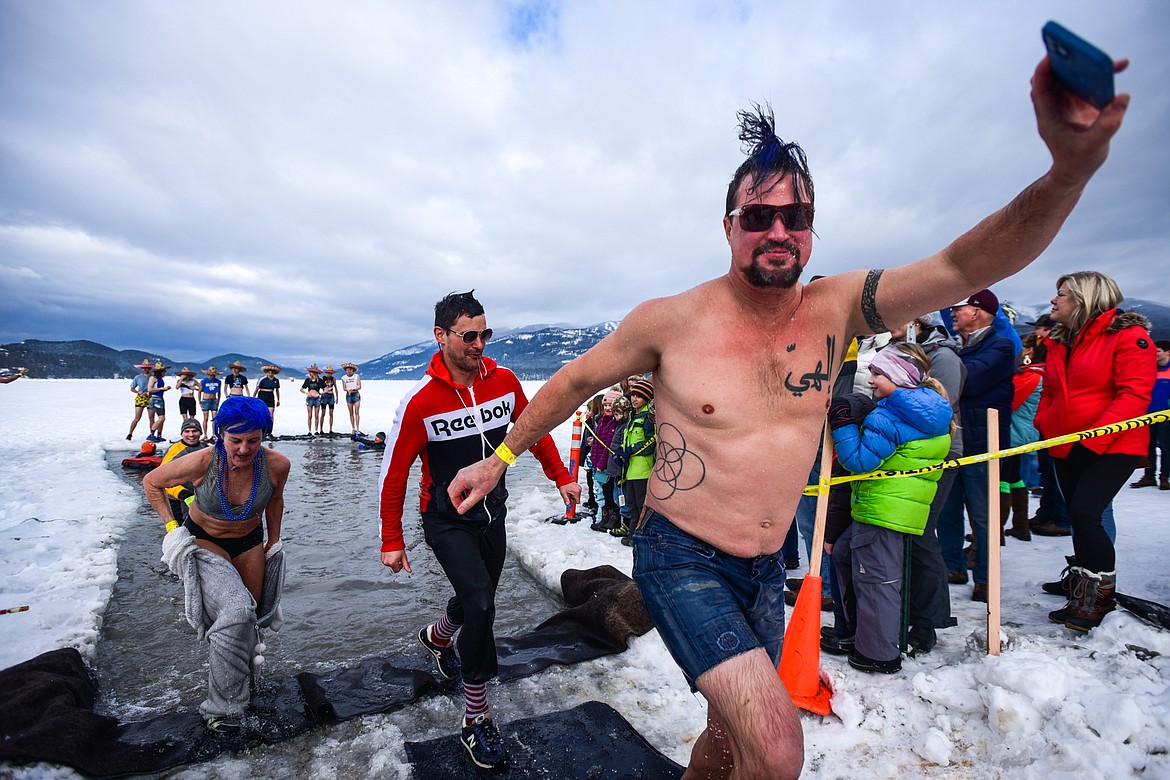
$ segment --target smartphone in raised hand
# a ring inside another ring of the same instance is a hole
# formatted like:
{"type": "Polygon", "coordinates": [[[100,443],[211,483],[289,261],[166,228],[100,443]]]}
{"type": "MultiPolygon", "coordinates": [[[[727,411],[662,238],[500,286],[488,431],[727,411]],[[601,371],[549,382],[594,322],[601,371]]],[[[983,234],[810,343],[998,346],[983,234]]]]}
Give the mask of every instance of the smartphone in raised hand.
{"type": "Polygon", "coordinates": [[[1114,64],[1112,59],[1097,47],[1081,38],[1054,21],[1049,21],[1042,29],[1042,35],[1047,51],[1052,70],[1067,88],[1097,108],[1102,109],[1114,99],[1114,64]]]}

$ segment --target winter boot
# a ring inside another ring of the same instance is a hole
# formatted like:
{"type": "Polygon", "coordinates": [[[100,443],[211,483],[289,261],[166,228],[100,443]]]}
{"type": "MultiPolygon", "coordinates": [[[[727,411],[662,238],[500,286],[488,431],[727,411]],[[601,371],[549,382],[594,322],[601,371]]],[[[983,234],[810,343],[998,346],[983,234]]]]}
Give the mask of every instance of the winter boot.
{"type": "Polygon", "coordinates": [[[1074,586],[1074,596],[1066,610],[1064,625],[1070,629],[1086,632],[1098,626],[1106,614],[1115,609],[1116,571],[1108,572],[1092,572],[1077,566],[1074,571],[1078,572],[1078,579],[1074,586]]]}
{"type": "Polygon", "coordinates": [[[619,515],[618,521],[621,523],[615,528],[608,531],[611,536],[624,538],[629,536],[631,532],[627,520],[619,515]]]}
{"type": "Polygon", "coordinates": [[[591,530],[601,532],[606,532],[610,527],[611,517],[614,507],[610,506],[603,506],[596,520],[590,526],[591,530]]]}
{"type": "Polygon", "coordinates": [[[1153,474],[1148,472],[1147,472],[1138,480],[1130,484],[1131,489],[1132,488],[1152,487],[1157,485],[1153,474]]]}
{"type": "Polygon", "coordinates": [[[1043,583],[1042,590],[1046,593],[1063,597],[1068,598],[1069,593],[1070,571],[1076,564],[1075,556],[1066,556],[1067,565],[1061,573],[1060,579],[1057,581],[1043,583]]]}
{"type": "Polygon", "coordinates": [[[1083,601],[1087,586],[1082,583],[1082,577],[1083,568],[1071,565],[1067,569],[1069,575],[1061,580],[1067,583],[1068,590],[1067,595],[1068,601],[1064,607],[1049,613],[1049,620],[1055,623],[1063,624],[1072,617],[1083,601]]]}
{"type": "Polygon", "coordinates": [[[1028,518],[1028,490],[1025,486],[1020,488],[1013,488],[1010,494],[1012,527],[1004,532],[1021,541],[1031,541],[1031,530],[1028,518]]]}

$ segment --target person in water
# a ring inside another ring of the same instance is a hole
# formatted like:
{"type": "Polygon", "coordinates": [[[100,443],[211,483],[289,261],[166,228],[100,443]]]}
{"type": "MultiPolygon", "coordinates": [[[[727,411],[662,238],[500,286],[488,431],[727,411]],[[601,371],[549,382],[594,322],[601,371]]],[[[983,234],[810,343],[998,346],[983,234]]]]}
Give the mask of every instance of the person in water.
{"type": "Polygon", "coordinates": [[[250,700],[249,683],[253,651],[260,652],[258,627],[277,627],[279,592],[283,577],[283,555],[280,546],[284,491],[291,464],[285,455],[260,447],[264,437],[272,431],[272,418],[263,402],[251,396],[231,396],[223,402],[215,419],[216,446],[178,458],[154,470],[143,480],[146,496],[168,529],[163,542],[163,560],[184,582],[187,597],[186,612],[189,621],[210,643],[208,696],[199,708],[208,729],[218,733],[238,733],[241,717],[250,700]],[[168,502],[167,488],[190,485],[195,493],[186,521],[180,524],[168,502]]]}

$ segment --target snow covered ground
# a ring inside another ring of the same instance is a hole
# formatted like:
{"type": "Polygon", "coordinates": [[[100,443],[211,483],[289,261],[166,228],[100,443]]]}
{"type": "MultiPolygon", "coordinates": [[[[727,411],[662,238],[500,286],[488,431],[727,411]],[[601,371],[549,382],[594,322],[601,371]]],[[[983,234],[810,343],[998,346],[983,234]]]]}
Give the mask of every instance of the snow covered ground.
{"type": "MultiPolygon", "coordinates": [[[[804,717],[807,778],[1170,778],[1170,635],[1118,610],[1087,636],[1047,622],[1046,613],[1062,604],[1039,590],[1040,582],[1057,576],[1071,547],[1068,539],[1037,538],[1029,544],[1010,539],[1003,551],[1003,652],[998,658],[985,655],[985,607],[970,601],[970,586],[951,586],[953,608],[960,626],[941,632],[939,645],[930,655],[904,660],[902,674],[887,677],[856,672],[836,657],[821,657],[834,686],[833,717],[804,717]]],[[[0,389],[0,609],[29,605],[29,611],[0,616],[0,669],[60,646],[74,646],[91,657],[116,572],[116,552],[141,497],[106,467],[105,450],[135,450],[147,431],[141,422],[133,444],[124,440],[133,405],[127,381],[22,379],[0,389]]],[[[512,698],[527,696],[534,711],[566,708],[591,698],[617,708],[653,745],[683,765],[705,718],[702,702],[687,687],[654,631],[623,654],[546,672],[518,683],[512,698]]],[[[590,532],[585,523],[556,528],[540,521],[559,510],[552,489],[513,496],[509,532],[512,551],[533,576],[555,591],[562,570],[608,564],[630,573],[629,550],[610,537],[590,532]]],[[[299,750],[300,765],[317,777],[407,776],[400,713],[360,718],[328,732],[266,749],[275,755],[299,750]]],[[[1117,500],[1119,590],[1163,603],[1170,603],[1164,560],[1170,545],[1170,491],[1123,489],[1117,500]]],[[[398,399],[409,383],[376,381],[363,388],[363,430],[388,429],[398,399]]],[[[243,778],[268,776],[272,770],[248,756],[227,756],[169,776],[243,778]]],[[[304,411],[294,390],[277,415],[276,434],[303,433],[304,411]]],[[[26,778],[69,777],[72,771],[43,766],[0,769],[0,774],[26,778]]],[[[502,722],[529,715],[509,700],[496,709],[502,722]]],[[[569,425],[554,434],[567,455],[569,425]]],[[[178,437],[174,400],[167,434],[178,437]]],[[[353,515],[375,517],[372,505],[353,508],[353,515]]],[[[450,703],[432,698],[419,706],[442,707],[450,703]]]]}

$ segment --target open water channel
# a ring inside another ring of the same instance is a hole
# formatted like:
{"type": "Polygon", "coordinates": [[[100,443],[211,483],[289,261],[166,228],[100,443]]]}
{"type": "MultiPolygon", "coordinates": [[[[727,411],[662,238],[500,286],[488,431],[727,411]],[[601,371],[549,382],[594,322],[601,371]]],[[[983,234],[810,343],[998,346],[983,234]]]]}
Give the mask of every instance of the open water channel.
{"type": "MultiPolygon", "coordinates": [[[[404,521],[414,575],[393,575],[380,564],[376,500],[382,454],[365,452],[346,439],[275,442],[273,446],[292,460],[282,532],[288,562],[283,602],[284,624],[279,632],[265,632],[266,653],[263,674],[271,678],[291,677],[302,671],[321,672],[353,665],[369,657],[422,652],[415,637],[419,628],[439,616],[452,592],[441,570],[421,540],[417,502],[409,493],[404,521]]],[[[141,531],[127,536],[119,549],[119,576],[108,605],[93,663],[102,694],[96,710],[125,722],[145,720],[179,707],[196,707],[205,695],[207,649],[183,618],[183,590],[159,559],[164,528],[144,497],[138,509],[141,531]]],[[[255,749],[228,760],[189,769],[201,777],[266,777],[292,772],[298,776],[318,775],[327,765],[336,777],[365,776],[372,756],[383,748],[359,719],[316,730],[284,744],[255,749]],[[357,740],[339,752],[337,744],[357,740]]],[[[520,635],[564,607],[562,602],[508,558],[497,598],[496,636],[520,635]]],[[[454,733],[462,695],[427,698],[386,717],[386,739],[419,740],[454,733]]],[[[492,701],[516,716],[543,709],[522,686],[501,686],[491,690],[492,701]]],[[[530,491],[534,485],[548,485],[534,458],[524,458],[508,474],[510,493],[530,491]]],[[[121,453],[109,453],[110,467],[137,485],[142,475],[120,467],[121,453]]],[[[409,484],[417,487],[417,462],[409,484]]]]}

